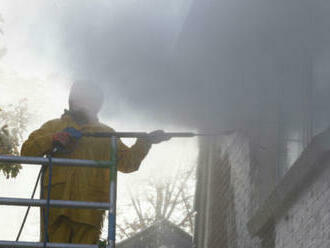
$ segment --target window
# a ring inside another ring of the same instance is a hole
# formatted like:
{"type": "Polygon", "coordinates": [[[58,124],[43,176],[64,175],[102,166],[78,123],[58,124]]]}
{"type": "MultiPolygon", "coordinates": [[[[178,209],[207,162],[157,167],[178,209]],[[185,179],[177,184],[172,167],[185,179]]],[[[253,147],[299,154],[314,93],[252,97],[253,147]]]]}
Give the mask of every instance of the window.
{"type": "Polygon", "coordinates": [[[279,155],[278,164],[280,178],[284,175],[300,155],[305,148],[310,142],[313,136],[326,130],[330,125],[330,69],[328,65],[330,65],[330,51],[327,55],[323,55],[323,57],[318,59],[317,63],[314,63],[310,70],[305,69],[300,83],[295,83],[291,85],[284,87],[280,100],[279,129],[279,155]]]}
{"type": "MultiPolygon", "coordinates": [[[[290,98],[284,99],[280,102],[279,127],[279,149],[278,147],[279,155],[278,159],[279,165],[279,171],[278,173],[281,178],[285,174],[293,163],[294,163],[301,153],[306,145],[309,141],[305,131],[311,128],[307,126],[305,108],[303,102],[303,95],[297,94],[286,96],[290,98]]],[[[297,93],[303,93],[300,89],[297,93]]]]}

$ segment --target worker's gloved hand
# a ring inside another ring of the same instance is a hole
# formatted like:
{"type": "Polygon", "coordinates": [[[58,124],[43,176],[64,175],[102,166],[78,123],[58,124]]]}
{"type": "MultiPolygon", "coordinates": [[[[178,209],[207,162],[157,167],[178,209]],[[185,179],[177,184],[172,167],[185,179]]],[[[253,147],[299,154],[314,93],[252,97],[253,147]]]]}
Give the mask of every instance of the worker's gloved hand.
{"type": "Polygon", "coordinates": [[[59,146],[63,148],[64,148],[76,141],[82,137],[82,133],[76,129],[71,127],[67,127],[69,128],[65,128],[63,131],[55,133],[53,137],[53,142],[54,146],[59,146]]]}
{"type": "Polygon", "coordinates": [[[151,144],[158,144],[164,141],[166,141],[170,139],[171,137],[165,134],[166,133],[162,130],[155,130],[157,131],[150,132],[147,139],[151,144]]]}

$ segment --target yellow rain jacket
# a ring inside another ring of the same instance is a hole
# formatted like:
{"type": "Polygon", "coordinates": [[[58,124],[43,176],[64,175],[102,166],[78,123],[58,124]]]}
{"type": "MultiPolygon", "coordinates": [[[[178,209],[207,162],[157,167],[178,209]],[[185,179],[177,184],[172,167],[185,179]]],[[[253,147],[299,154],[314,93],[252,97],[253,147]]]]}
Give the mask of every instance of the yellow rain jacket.
{"type": "MultiPolygon", "coordinates": [[[[109,169],[99,168],[88,168],[64,166],[58,166],[54,165],[53,169],[51,199],[60,200],[86,201],[105,202],[109,202],[109,169]]],[[[55,133],[61,131],[67,127],[72,127],[82,132],[113,132],[113,129],[96,121],[92,123],[83,125],[78,125],[73,119],[70,114],[65,113],[60,119],[52,120],[46,123],[39,129],[33,132],[22,146],[21,156],[42,156],[52,149],[52,138],[55,133]]],[[[111,143],[110,138],[81,137],[77,142],[71,153],[63,154],[58,154],[54,156],[63,158],[97,160],[111,160],[110,155],[111,143]]],[[[141,162],[147,154],[152,144],[138,138],[137,141],[130,149],[119,140],[118,143],[118,170],[125,173],[136,171],[138,169],[141,162]]],[[[88,224],[100,228],[103,220],[103,211],[83,209],[74,209],[50,208],[49,224],[50,226],[56,222],[59,218],[64,216],[74,222],[88,224]]],[[[43,184],[44,193],[43,198],[46,198],[48,179],[48,170],[45,174],[43,184]]]]}

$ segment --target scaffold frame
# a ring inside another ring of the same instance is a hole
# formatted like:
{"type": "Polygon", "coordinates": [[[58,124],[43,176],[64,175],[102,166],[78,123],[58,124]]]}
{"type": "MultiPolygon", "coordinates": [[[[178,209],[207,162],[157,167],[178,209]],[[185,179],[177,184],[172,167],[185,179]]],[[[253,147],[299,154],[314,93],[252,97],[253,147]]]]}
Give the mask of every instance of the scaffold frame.
{"type": "MultiPolygon", "coordinates": [[[[51,207],[66,208],[79,208],[90,209],[107,210],[109,211],[108,218],[108,229],[107,248],[115,248],[116,234],[116,211],[117,189],[117,140],[124,135],[113,133],[110,135],[106,136],[111,138],[110,161],[100,161],[76,159],[52,158],[52,164],[56,166],[74,166],[83,167],[106,168],[110,169],[110,202],[91,202],[77,201],[55,200],[50,200],[49,205],[51,207]]],[[[20,163],[30,165],[39,165],[48,166],[50,162],[48,158],[40,157],[13,156],[7,155],[0,155],[0,162],[9,163],[20,163]]],[[[0,205],[13,206],[22,206],[43,207],[48,205],[46,199],[34,199],[16,198],[0,197],[0,205]]],[[[0,240],[0,247],[12,247],[10,248],[18,247],[44,247],[44,242],[7,241],[0,240]]],[[[45,247],[52,248],[95,248],[99,247],[97,244],[93,245],[82,244],[54,243],[47,242],[45,247]]]]}

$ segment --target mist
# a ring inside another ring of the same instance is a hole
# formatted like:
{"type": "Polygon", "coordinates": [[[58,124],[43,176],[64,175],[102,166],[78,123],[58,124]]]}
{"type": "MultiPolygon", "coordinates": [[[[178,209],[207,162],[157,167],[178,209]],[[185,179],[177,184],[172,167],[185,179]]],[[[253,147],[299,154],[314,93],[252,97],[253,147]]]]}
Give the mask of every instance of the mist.
{"type": "MultiPolygon", "coordinates": [[[[253,126],[257,121],[268,122],[267,118],[278,111],[287,111],[293,120],[300,120],[301,116],[295,116],[301,108],[329,105],[330,77],[329,69],[330,59],[329,9],[330,3],[322,0],[311,1],[303,0],[278,1],[240,0],[207,1],[195,0],[158,0],[92,1],[73,1],[56,1],[56,4],[40,4],[40,10],[34,19],[33,24],[37,31],[32,41],[34,48],[40,52],[40,47],[53,52],[50,58],[73,79],[88,79],[104,88],[107,98],[104,113],[112,117],[128,118],[133,115],[144,120],[151,120],[157,123],[210,130],[253,126]],[[308,93],[308,84],[311,80],[316,87],[314,103],[307,103],[298,97],[301,91],[308,93]],[[271,109],[279,104],[279,109],[271,109]]],[[[330,113],[328,106],[323,114],[330,113]]]]}

